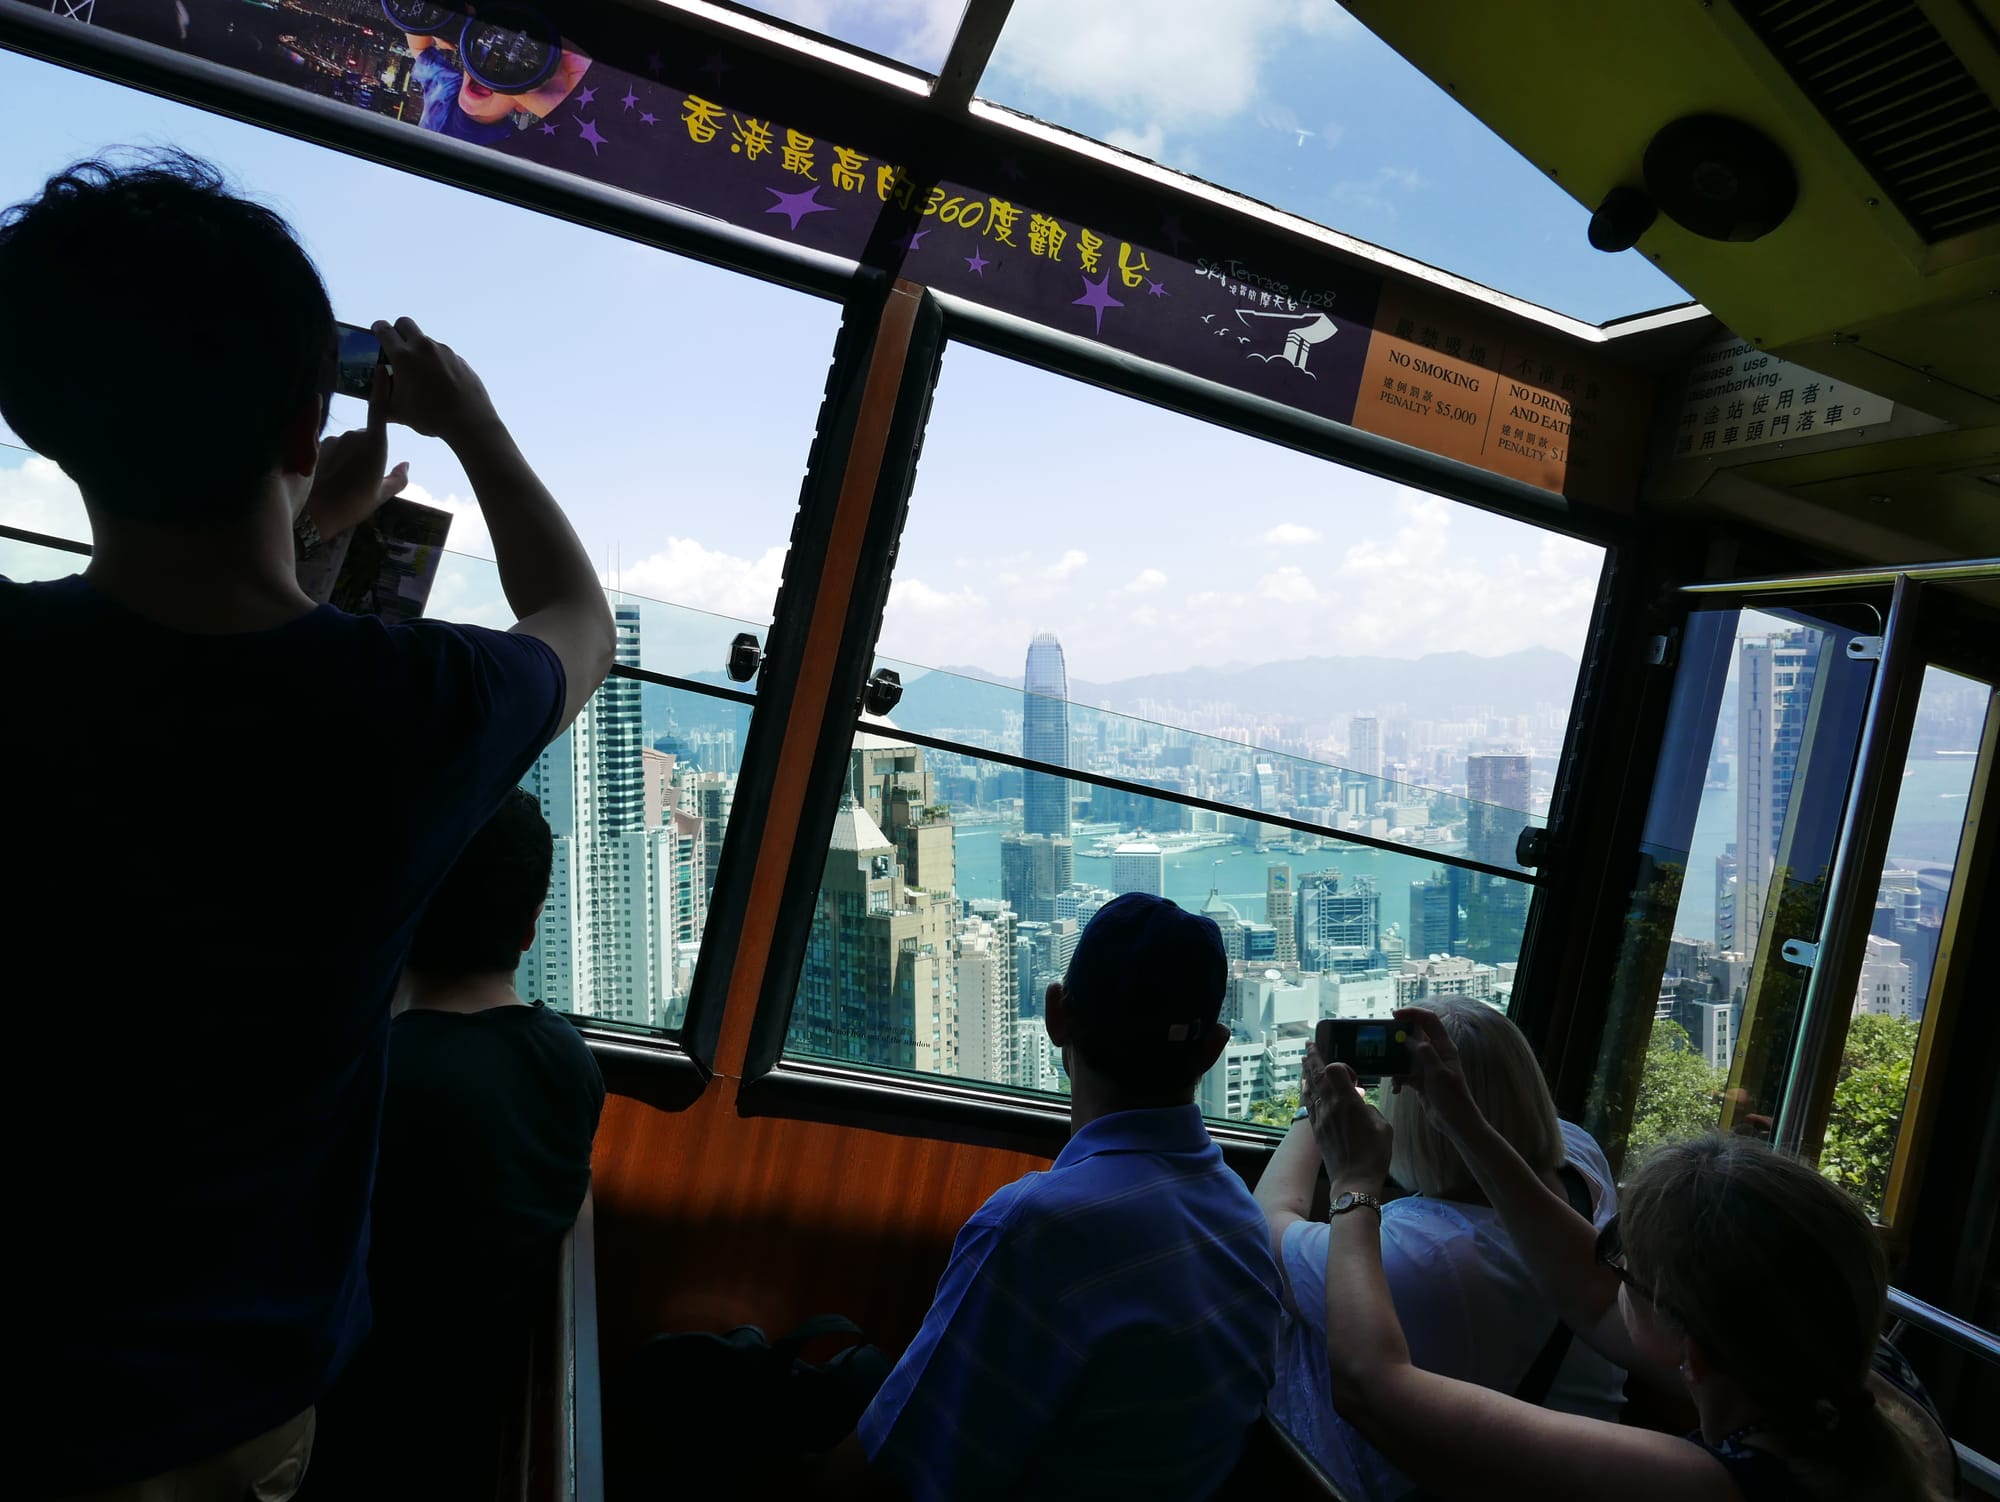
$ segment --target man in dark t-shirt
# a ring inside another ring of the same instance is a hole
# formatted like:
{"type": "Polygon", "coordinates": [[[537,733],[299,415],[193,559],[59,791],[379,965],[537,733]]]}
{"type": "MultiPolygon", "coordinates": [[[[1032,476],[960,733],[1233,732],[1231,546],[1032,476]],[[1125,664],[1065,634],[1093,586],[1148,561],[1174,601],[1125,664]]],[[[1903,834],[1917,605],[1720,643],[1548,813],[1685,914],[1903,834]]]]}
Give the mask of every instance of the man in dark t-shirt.
{"type": "Polygon", "coordinates": [[[534,797],[516,788],[473,839],[431,901],[416,935],[391,1036],[369,1263],[376,1327],[346,1376],[321,1406],[318,1451],[306,1495],[413,1499],[490,1498],[510,1405],[518,1407],[531,1322],[544,1308],[557,1251],[589,1187],[592,1142],[606,1092],[599,1071],[579,1035],[561,1015],[517,995],[513,979],[549,889],[553,838],[534,797]]]}
{"type": "Polygon", "coordinates": [[[170,155],[68,168],[37,199],[0,213],[0,417],[76,480],[91,520],[93,556],[81,576],[0,589],[0,911],[6,915],[6,1000],[62,1024],[61,1052],[9,1073],[4,1124],[23,1257],[14,1355],[31,1374],[10,1414],[24,1436],[14,1494],[208,1497],[287,1497],[311,1449],[314,1408],[368,1330],[367,1223],[392,993],[423,906],[474,831],[607,674],[614,635],[590,561],[462,360],[407,319],[375,326],[384,354],[365,429],[322,444],[336,345],[319,275],[276,214],[231,195],[213,167],[170,155]],[[314,604],[298,587],[295,554],[367,514],[400,480],[385,473],[389,421],[447,441],[478,493],[517,626],[507,633],[428,621],[395,627],[314,604]]]}

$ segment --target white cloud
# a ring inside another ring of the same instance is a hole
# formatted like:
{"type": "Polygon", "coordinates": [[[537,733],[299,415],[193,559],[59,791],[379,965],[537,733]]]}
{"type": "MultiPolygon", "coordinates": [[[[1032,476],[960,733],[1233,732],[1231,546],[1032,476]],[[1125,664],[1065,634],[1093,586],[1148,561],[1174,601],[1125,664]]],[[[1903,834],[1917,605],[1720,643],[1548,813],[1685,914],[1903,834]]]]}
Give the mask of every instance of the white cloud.
{"type": "Polygon", "coordinates": [[[1088,555],[1083,551],[1078,549],[1067,549],[1057,562],[1043,571],[1043,578],[1052,581],[1059,581],[1069,579],[1088,564],[1088,555]]]}
{"type": "Polygon", "coordinates": [[[903,578],[893,581],[887,607],[888,611],[928,616],[982,609],[988,604],[986,598],[968,585],[952,591],[939,590],[915,578],[903,578]]]}
{"type": "Polygon", "coordinates": [[[782,576],[785,548],[778,545],[752,560],[709,549],[692,538],[670,537],[662,550],[618,570],[615,586],[636,595],[752,622],[769,620],[782,576]]]}
{"type": "Polygon", "coordinates": [[[1301,37],[1331,37],[1355,24],[1333,0],[1237,0],[1226,6],[1207,0],[1153,0],[1147,6],[1083,8],[1071,0],[1016,0],[995,56],[995,69],[1012,81],[1061,99],[1087,101],[1113,113],[1125,130],[1158,142],[1165,131],[1199,130],[1230,121],[1257,103],[1264,63],[1301,37]]]}
{"type": "Polygon", "coordinates": [[[1286,566],[1264,576],[1258,583],[1258,594],[1264,598],[1288,605],[1303,605],[1320,601],[1320,592],[1303,570],[1293,566],[1286,566]]]}
{"type": "Polygon", "coordinates": [[[70,540],[88,542],[93,537],[80,493],[66,474],[52,460],[37,454],[29,454],[18,467],[0,468],[0,521],[12,526],[70,540]]]}
{"type": "Polygon", "coordinates": [[[754,8],[831,36],[897,57],[930,64],[943,60],[963,14],[965,0],[756,0],[754,8]]]}
{"type": "Polygon", "coordinates": [[[1314,528],[1294,522],[1286,522],[1274,526],[1259,536],[1259,541],[1268,545],[1280,547],[1303,546],[1321,541],[1324,535],[1314,528]]]}
{"type": "Polygon", "coordinates": [[[1161,570],[1154,568],[1148,568],[1143,570],[1121,588],[1121,593],[1135,595],[1154,592],[1164,587],[1168,581],[1168,576],[1161,570]]]}
{"type": "Polygon", "coordinates": [[[1107,144],[1156,161],[1160,160],[1164,151],[1164,128],[1156,121],[1147,124],[1143,129],[1117,128],[1108,131],[1105,136],[1107,144]]]}
{"type": "Polygon", "coordinates": [[[412,501],[446,511],[452,518],[446,546],[450,551],[490,560],[493,556],[492,541],[482,514],[476,501],[454,494],[435,496],[420,485],[411,484],[401,493],[412,501]]]}

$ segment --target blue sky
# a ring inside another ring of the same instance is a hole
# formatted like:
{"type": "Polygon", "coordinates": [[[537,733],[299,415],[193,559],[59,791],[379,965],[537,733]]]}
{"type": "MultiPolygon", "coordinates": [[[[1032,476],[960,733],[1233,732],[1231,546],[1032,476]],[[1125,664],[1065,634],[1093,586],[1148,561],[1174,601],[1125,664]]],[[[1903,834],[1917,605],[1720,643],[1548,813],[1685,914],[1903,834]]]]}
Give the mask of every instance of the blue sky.
{"type": "MultiPolygon", "coordinates": [[[[1033,630],[1057,629],[1076,677],[1099,681],[1182,667],[1320,654],[1580,647],[1600,556],[1598,551],[974,351],[948,353],[881,644],[885,655],[1013,672],[1033,630]]],[[[52,167],[108,144],[170,142],[215,160],[291,218],[320,265],[343,319],[411,314],[469,356],[599,560],[634,592],[760,623],[768,619],[837,322],[834,306],[3,52],[0,75],[16,125],[0,143],[0,203],[30,195],[52,167]]],[[[1246,0],[1227,8],[1169,1],[1075,26],[1063,4],[1020,0],[983,91],[1460,273],[1594,319],[1682,300],[1683,294],[1642,260],[1588,251],[1582,210],[1370,35],[1320,0],[1246,0]]],[[[771,4],[892,54],[934,50],[957,3],[771,4]]],[[[85,531],[73,492],[52,465],[0,456],[0,519],[71,536],[85,531]]],[[[486,540],[460,469],[440,444],[398,434],[421,494],[457,511],[453,546],[484,553],[486,540]]],[[[662,667],[719,663],[730,627],[692,627],[662,667]]],[[[490,579],[473,569],[459,603],[490,597],[490,579]]]]}

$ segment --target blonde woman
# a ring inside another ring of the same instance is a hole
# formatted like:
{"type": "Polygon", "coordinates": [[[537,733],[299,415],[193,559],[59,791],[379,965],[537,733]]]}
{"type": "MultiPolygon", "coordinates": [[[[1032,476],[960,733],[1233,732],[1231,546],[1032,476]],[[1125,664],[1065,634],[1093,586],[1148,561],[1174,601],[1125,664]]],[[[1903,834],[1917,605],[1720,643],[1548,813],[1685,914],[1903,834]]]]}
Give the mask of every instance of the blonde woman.
{"type": "MultiPolygon", "coordinates": [[[[1324,1285],[1334,1403],[1342,1416],[1431,1493],[1447,1497],[1617,1500],[1621,1502],[1884,1502],[1951,1497],[1957,1484],[1949,1443],[1913,1376],[1880,1339],[1886,1306],[1887,1260],[1864,1213],[1816,1172],[1750,1139],[1712,1137],[1655,1151],[1625,1187],[1621,1223],[1599,1230],[1572,1211],[1481,1113],[1464,1060],[1440,1017],[1412,1008],[1396,1014],[1417,1029],[1411,1078],[1430,1120],[1449,1138],[1579,1336],[1620,1364],[1685,1388],[1701,1427],[1686,1438],[1550,1411],[1415,1366],[1392,1300],[1372,1210],[1333,1217],[1324,1285]]],[[[1379,1197],[1394,1156],[1394,1126],[1357,1096],[1351,1071],[1308,1055],[1306,1086],[1312,1123],[1335,1193],[1362,1203],[1379,1197]]]]}
{"type": "MultiPolygon", "coordinates": [[[[1576,1341],[1448,1136],[1426,1119],[1416,1093],[1390,1095],[1386,1107],[1394,1130],[1393,1178],[1409,1193],[1359,1217],[1372,1228],[1379,1218],[1382,1266],[1416,1366],[1573,1413],[1615,1420],[1622,1404],[1624,1371],[1576,1341]]],[[[1335,1411],[1327,1348],[1325,1273],[1331,1224],[1308,1216],[1321,1161],[1310,1122],[1301,1117],[1273,1157],[1256,1189],[1283,1277],[1286,1307],[1271,1412],[1345,1492],[1364,1502],[1392,1502],[1410,1492],[1410,1480],[1335,1411]]],[[[1617,1192],[1603,1151],[1583,1129],[1559,1120],[1540,1067],[1523,1035],[1503,1013],[1472,1000],[1447,1000],[1435,1012],[1458,1051],[1469,1090],[1483,1113],[1546,1187],[1605,1225],[1618,1211],[1617,1192]]]]}

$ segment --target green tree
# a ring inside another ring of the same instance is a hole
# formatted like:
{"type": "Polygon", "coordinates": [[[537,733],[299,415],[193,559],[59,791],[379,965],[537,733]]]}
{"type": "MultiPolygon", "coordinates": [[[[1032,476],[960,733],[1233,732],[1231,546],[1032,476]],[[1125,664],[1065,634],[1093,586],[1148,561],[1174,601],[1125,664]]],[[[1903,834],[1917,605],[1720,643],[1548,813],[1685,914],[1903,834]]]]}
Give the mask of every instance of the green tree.
{"type": "Polygon", "coordinates": [[[1627,1141],[1627,1164],[1636,1163],[1647,1151],[1661,1143],[1696,1136],[1715,1128],[1726,1077],[1695,1052],[1686,1029],[1669,1019],[1654,1019],[1638,1087],[1632,1125],[1627,1141]]]}
{"type": "Polygon", "coordinates": [[[1824,1175],[1854,1196],[1872,1214],[1881,1210],[1908,1092],[1912,1065],[1920,1033],[1920,1023],[1901,1017],[1865,1014],[1851,1019],[1833,1094],[1819,1168],[1824,1175]]]}
{"type": "Polygon", "coordinates": [[[1252,1124],[1289,1128],[1300,1103],[1300,1090],[1296,1087],[1283,1092],[1277,1097],[1253,1101],[1248,1108],[1248,1121],[1252,1124]]]}

